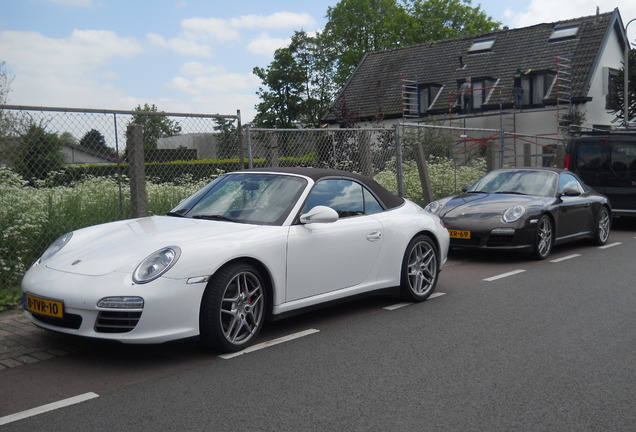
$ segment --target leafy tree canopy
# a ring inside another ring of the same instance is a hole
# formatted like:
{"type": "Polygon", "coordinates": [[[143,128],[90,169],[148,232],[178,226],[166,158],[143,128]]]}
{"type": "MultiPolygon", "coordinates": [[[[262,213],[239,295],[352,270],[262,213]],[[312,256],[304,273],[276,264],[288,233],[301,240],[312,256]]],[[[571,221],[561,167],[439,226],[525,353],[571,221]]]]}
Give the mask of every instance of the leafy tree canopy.
{"type": "Polygon", "coordinates": [[[218,138],[217,157],[220,159],[228,159],[238,157],[239,153],[239,143],[235,121],[223,118],[215,118],[214,121],[217,125],[213,129],[218,132],[218,138]]]}
{"type": "MultiPolygon", "coordinates": [[[[608,112],[615,115],[613,122],[624,123],[624,81],[625,71],[624,67],[620,69],[612,82],[610,92],[607,98],[607,104],[608,112]]],[[[631,49],[628,55],[628,97],[629,101],[628,108],[629,122],[636,121],[636,49],[631,49]]]]}
{"type": "Polygon", "coordinates": [[[27,179],[44,179],[53,171],[59,170],[62,167],[64,159],[61,149],[63,142],[61,138],[57,134],[48,132],[41,126],[33,124],[21,138],[17,151],[14,156],[13,162],[17,172],[27,179]]]}
{"type": "Polygon", "coordinates": [[[333,100],[334,95],[346,82],[365,54],[370,52],[467,35],[489,32],[497,29],[500,25],[478,7],[471,6],[471,0],[342,0],[327,10],[328,21],[322,33],[311,36],[302,31],[294,33],[290,45],[276,51],[273,62],[266,68],[255,67],[253,71],[262,81],[263,86],[258,91],[261,101],[257,106],[256,125],[263,127],[273,127],[318,126],[320,120],[333,100]]]}
{"type": "Polygon", "coordinates": [[[139,106],[133,110],[138,114],[134,114],[130,124],[138,124],[143,126],[144,148],[152,149],[156,149],[158,139],[173,136],[180,134],[182,129],[178,122],[174,121],[159,113],[158,109],[154,104],[150,106],[146,103],[143,107],[139,106]]]}
{"type": "Polygon", "coordinates": [[[94,129],[90,129],[82,138],[79,143],[79,145],[88,149],[99,152],[108,152],[109,149],[106,143],[105,137],[98,131],[94,129]]]}

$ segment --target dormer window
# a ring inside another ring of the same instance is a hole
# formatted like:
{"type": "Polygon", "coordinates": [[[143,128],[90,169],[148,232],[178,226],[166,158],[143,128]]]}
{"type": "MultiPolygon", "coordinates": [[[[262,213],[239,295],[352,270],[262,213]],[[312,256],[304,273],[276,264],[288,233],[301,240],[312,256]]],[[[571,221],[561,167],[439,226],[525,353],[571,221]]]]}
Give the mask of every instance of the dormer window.
{"type": "Polygon", "coordinates": [[[473,41],[473,43],[467,52],[470,54],[480,53],[487,52],[491,51],[493,45],[496,39],[486,39],[484,40],[479,40],[473,41]]]}
{"type": "Polygon", "coordinates": [[[570,26],[566,27],[554,28],[549,40],[551,42],[566,40],[576,38],[578,32],[579,26],[570,26]]]}

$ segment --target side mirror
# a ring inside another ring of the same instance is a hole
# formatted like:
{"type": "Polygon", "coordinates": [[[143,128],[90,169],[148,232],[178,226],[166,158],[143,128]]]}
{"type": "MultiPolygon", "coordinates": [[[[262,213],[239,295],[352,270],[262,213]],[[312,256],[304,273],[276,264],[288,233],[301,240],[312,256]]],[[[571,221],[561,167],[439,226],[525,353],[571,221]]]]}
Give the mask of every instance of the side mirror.
{"type": "Polygon", "coordinates": [[[337,212],[331,208],[326,206],[317,206],[314,207],[306,213],[300,216],[300,222],[304,224],[319,223],[331,223],[336,221],[340,218],[337,212]]]}
{"type": "Polygon", "coordinates": [[[564,196],[578,196],[580,195],[580,191],[576,189],[572,188],[567,188],[559,195],[564,196]]]}

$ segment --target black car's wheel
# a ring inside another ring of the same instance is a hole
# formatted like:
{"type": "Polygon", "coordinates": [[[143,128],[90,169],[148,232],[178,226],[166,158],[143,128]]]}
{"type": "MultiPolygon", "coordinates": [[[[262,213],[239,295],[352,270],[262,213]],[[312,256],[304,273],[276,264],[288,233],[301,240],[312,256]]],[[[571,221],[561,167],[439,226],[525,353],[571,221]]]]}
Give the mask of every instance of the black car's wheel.
{"type": "Polygon", "coordinates": [[[610,232],[611,224],[611,217],[609,211],[606,207],[601,207],[597,219],[597,224],[594,239],[594,243],[597,245],[604,245],[608,240],[610,232]]]}
{"type": "Polygon", "coordinates": [[[402,264],[401,285],[400,290],[402,298],[409,301],[423,301],[427,299],[435,289],[438,277],[438,269],[439,255],[436,247],[433,241],[428,237],[424,235],[419,235],[413,238],[406,249],[402,264]]]}
{"type": "Polygon", "coordinates": [[[542,215],[537,223],[532,254],[534,258],[541,260],[546,258],[550,254],[554,240],[554,234],[552,221],[547,215],[542,215]]]}
{"type": "Polygon", "coordinates": [[[260,273],[252,266],[245,263],[236,263],[220,270],[209,283],[202,300],[200,315],[200,333],[201,341],[208,347],[225,352],[231,352],[238,351],[248,346],[258,334],[263,326],[266,309],[266,299],[264,283],[260,273]]]}

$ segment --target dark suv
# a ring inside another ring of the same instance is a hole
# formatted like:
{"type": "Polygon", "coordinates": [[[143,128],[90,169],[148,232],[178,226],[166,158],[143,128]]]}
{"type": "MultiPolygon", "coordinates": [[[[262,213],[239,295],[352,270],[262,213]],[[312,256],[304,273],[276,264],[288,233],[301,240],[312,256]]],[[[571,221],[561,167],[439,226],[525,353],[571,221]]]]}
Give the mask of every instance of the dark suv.
{"type": "Polygon", "coordinates": [[[598,192],[607,196],[611,202],[613,216],[636,216],[636,131],[634,132],[610,133],[599,135],[591,135],[572,138],[566,148],[564,167],[577,174],[588,185],[598,192]]]}

